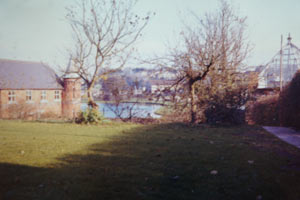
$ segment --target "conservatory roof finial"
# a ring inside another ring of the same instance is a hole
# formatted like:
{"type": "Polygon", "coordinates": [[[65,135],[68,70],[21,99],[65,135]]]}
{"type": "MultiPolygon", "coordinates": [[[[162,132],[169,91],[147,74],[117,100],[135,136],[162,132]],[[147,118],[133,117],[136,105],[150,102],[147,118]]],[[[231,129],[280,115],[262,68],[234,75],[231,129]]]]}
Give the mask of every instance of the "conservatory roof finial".
{"type": "Polygon", "coordinates": [[[290,32],[289,35],[287,39],[288,39],[288,44],[290,44],[292,39],[290,35],[290,32]]]}

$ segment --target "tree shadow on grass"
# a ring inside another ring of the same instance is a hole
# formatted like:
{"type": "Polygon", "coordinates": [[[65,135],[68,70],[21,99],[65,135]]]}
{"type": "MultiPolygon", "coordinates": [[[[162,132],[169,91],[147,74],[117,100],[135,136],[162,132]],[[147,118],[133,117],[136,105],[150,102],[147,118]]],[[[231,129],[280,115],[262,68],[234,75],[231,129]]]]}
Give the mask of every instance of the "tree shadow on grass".
{"type": "MultiPolygon", "coordinates": [[[[266,199],[291,199],[286,188],[281,188],[282,184],[294,184],[292,190],[300,189],[295,183],[300,179],[300,172],[294,171],[290,177],[286,171],[278,171],[278,166],[284,161],[277,161],[272,153],[256,151],[249,147],[253,141],[247,136],[248,132],[241,128],[236,128],[232,131],[214,127],[210,133],[205,127],[192,127],[181,124],[164,124],[139,127],[122,133],[122,136],[115,137],[109,142],[90,145],[88,154],[68,154],[58,159],[59,163],[47,168],[41,168],[4,163],[0,163],[0,199],[115,199],[254,199],[261,195],[266,199]],[[247,137],[247,144],[241,143],[237,137],[247,137]],[[249,164],[247,159],[255,159],[255,164],[249,164]],[[211,175],[211,170],[216,170],[219,174],[211,175]],[[222,137],[223,132],[227,131],[228,137],[222,137]]],[[[300,197],[298,192],[294,197],[300,197]]]]}

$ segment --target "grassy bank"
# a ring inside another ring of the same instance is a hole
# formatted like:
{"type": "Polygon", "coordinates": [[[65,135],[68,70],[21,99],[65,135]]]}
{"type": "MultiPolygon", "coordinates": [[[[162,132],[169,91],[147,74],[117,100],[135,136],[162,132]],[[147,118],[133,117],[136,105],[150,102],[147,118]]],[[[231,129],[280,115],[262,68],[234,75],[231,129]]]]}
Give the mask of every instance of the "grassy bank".
{"type": "Polygon", "coordinates": [[[192,127],[181,124],[144,125],[109,123],[98,126],[83,126],[72,124],[51,124],[31,122],[0,121],[0,199],[254,199],[258,198],[267,199],[300,199],[300,151],[265,132],[260,127],[250,126],[228,127],[208,127],[204,126],[192,127]]]}
{"type": "MultiPolygon", "coordinates": [[[[164,105],[166,105],[166,103],[161,101],[156,101],[152,100],[151,102],[151,100],[138,98],[139,99],[132,98],[134,99],[131,99],[127,100],[121,102],[123,103],[132,103],[147,104],[164,105]]],[[[113,104],[116,103],[116,102],[112,100],[108,101],[100,100],[95,100],[96,103],[109,103],[113,104]]],[[[81,98],[81,103],[88,103],[88,99],[83,98],[82,100],[81,98]]]]}
{"type": "Polygon", "coordinates": [[[166,106],[168,105],[164,106],[163,106],[157,110],[155,112],[156,115],[162,115],[160,116],[168,115],[172,114],[172,110],[173,111],[171,106],[166,106]]]}

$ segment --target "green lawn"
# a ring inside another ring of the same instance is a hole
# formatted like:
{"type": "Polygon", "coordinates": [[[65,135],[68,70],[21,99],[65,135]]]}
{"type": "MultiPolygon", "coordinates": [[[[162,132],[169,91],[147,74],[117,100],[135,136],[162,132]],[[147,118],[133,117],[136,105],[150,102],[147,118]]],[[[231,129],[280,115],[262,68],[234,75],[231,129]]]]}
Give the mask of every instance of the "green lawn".
{"type": "Polygon", "coordinates": [[[32,200],[39,199],[47,200],[66,199],[169,199],[258,199],[300,199],[300,150],[281,141],[255,126],[221,127],[212,127],[202,126],[192,127],[182,124],[142,125],[114,123],[95,126],[84,126],[72,124],[57,124],[30,122],[6,121],[0,121],[0,199],[28,199],[32,200]]]}

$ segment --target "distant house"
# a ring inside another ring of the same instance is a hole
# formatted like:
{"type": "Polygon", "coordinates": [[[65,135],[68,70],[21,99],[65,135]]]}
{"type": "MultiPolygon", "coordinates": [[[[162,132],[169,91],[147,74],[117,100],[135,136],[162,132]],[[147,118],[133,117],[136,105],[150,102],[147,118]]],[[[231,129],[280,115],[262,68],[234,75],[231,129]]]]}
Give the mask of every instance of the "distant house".
{"type": "Polygon", "coordinates": [[[133,94],[136,95],[142,95],[145,91],[146,93],[146,87],[134,87],[134,88],[133,94]]]}
{"type": "Polygon", "coordinates": [[[170,87],[174,84],[174,81],[168,80],[152,80],[150,81],[151,87],[151,92],[152,94],[163,91],[167,89],[167,90],[169,89],[173,90],[174,89],[170,87]]]}
{"type": "Polygon", "coordinates": [[[81,89],[80,79],[74,73],[72,74],[69,65],[66,75],[63,79],[60,79],[50,67],[42,63],[12,60],[0,59],[0,118],[29,118],[52,117],[74,118],[80,110],[81,99],[80,95],[81,89]]]}
{"type": "Polygon", "coordinates": [[[92,92],[93,96],[95,97],[99,97],[103,94],[102,85],[98,83],[99,84],[95,84],[93,89],[92,92]]]}

